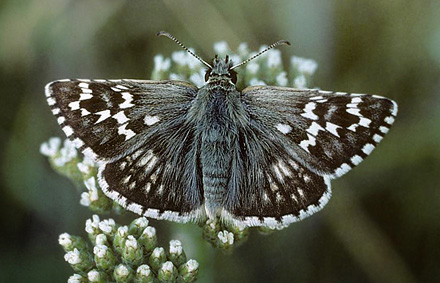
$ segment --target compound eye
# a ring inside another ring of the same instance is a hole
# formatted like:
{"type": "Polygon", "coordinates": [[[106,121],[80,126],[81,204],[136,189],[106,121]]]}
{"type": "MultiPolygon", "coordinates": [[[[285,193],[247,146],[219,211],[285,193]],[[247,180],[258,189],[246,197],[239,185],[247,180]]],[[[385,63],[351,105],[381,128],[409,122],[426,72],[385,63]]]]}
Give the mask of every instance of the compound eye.
{"type": "Polygon", "coordinates": [[[205,82],[207,82],[208,81],[211,74],[211,71],[213,70],[209,69],[208,69],[205,74],[205,82]]]}
{"type": "Polygon", "coordinates": [[[229,70],[230,76],[232,83],[236,84],[237,80],[237,73],[233,70],[229,70]]]}

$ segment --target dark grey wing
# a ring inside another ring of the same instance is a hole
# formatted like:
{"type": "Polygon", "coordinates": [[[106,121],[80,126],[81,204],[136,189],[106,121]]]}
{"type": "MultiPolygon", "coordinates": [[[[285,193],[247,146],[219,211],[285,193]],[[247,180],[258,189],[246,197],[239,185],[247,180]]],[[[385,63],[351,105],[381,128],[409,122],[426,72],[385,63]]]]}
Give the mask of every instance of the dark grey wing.
{"type": "Polygon", "coordinates": [[[199,144],[194,137],[194,125],[187,122],[186,115],[197,93],[197,88],[187,83],[174,81],[94,80],[62,80],[51,83],[46,86],[47,101],[66,135],[71,139],[84,154],[99,162],[99,182],[106,195],[119,203],[124,207],[139,214],[160,219],[165,219],[184,222],[200,218],[204,212],[200,209],[203,203],[202,187],[196,156],[199,144]]]}
{"type": "Polygon", "coordinates": [[[273,228],[281,228],[300,220],[320,210],[327,202],[331,195],[330,180],[329,176],[322,176],[312,171],[290,156],[288,146],[282,137],[278,137],[277,133],[259,121],[251,120],[250,126],[241,129],[232,153],[232,168],[222,216],[225,220],[241,227],[250,226],[265,226],[273,228]]]}
{"type": "Polygon", "coordinates": [[[331,194],[330,180],[340,176],[361,162],[374,148],[388,131],[397,112],[397,106],[395,102],[383,97],[359,94],[335,93],[316,90],[299,90],[287,88],[263,86],[246,88],[243,92],[242,100],[250,118],[249,126],[241,129],[233,154],[234,159],[231,180],[229,184],[223,217],[232,220],[236,225],[282,227],[312,214],[322,208],[327,202],[331,194]]]}
{"type": "Polygon", "coordinates": [[[264,87],[247,87],[243,92],[243,100],[248,106],[253,119],[265,125],[284,137],[284,142],[288,144],[289,154],[309,169],[321,175],[328,175],[332,178],[339,177],[361,162],[376,146],[387,132],[392,124],[397,113],[397,103],[381,96],[316,90],[299,90],[290,88],[262,86],[264,87]]]}

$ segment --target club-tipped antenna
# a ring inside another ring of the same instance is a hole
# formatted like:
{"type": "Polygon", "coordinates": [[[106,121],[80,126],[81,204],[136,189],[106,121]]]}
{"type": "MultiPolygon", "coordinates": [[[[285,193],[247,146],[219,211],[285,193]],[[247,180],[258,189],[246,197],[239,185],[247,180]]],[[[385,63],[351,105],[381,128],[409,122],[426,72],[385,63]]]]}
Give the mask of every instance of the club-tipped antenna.
{"type": "Polygon", "coordinates": [[[180,46],[186,51],[197,59],[201,62],[206,66],[211,69],[212,69],[212,66],[195,54],[180,42],[179,40],[169,33],[164,31],[161,31],[156,34],[158,36],[164,36],[169,38],[175,42],[180,46]]]}
{"type": "Polygon", "coordinates": [[[231,70],[241,66],[245,64],[259,56],[271,49],[280,45],[287,44],[285,45],[290,45],[290,42],[286,40],[281,40],[272,44],[265,49],[261,51],[255,55],[250,58],[249,58],[242,62],[230,68],[231,70]]]}

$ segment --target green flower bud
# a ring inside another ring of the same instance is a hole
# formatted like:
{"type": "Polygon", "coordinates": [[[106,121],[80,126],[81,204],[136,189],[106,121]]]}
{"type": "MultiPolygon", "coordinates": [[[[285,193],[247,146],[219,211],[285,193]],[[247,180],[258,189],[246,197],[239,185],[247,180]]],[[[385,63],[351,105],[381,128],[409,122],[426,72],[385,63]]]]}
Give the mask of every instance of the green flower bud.
{"type": "Polygon", "coordinates": [[[157,238],[156,231],[154,227],[149,226],[145,228],[143,232],[140,236],[138,240],[138,241],[144,248],[144,253],[145,255],[149,255],[154,249],[157,245],[157,238]]]}
{"type": "Polygon", "coordinates": [[[82,273],[87,271],[91,268],[92,264],[92,260],[91,255],[86,251],[88,250],[81,250],[81,251],[76,248],[75,247],[73,251],[69,251],[65,254],[64,259],[71,265],[75,272],[82,273]]]}
{"type": "Polygon", "coordinates": [[[175,266],[179,266],[187,261],[186,256],[182,246],[181,242],[177,240],[171,240],[170,242],[169,255],[169,259],[175,266]]]}
{"type": "Polygon", "coordinates": [[[137,268],[134,280],[135,283],[150,283],[154,282],[153,275],[153,274],[149,266],[145,264],[143,264],[137,268]]]}
{"type": "Polygon", "coordinates": [[[112,250],[105,245],[96,245],[93,250],[95,256],[94,257],[95,262],[97,267],[103,270],[111,270],[115,267],[116,259],[114,255],[112,250]]]}
{"type": "Polygon", "coordinates": [[[144,230],[148,225],[148,219],[145,217],[141,217],[132,221],[129,226],[129,234],[130,234],[136,237],[136,238],[140,236],[144,230]]]}
{"type": "Polygon", "coordinates": [[[149,261],[149,265],[154,271],[158,271],[163,263],[166,261],[166,255],[164,249],[161,247],[156,247],[150,256],[149,261]]]}
{"type": "Polygon", "coordinates": [[[92,219],[87,219],[86,221],[85,230],[88,234],[89,238],[92,243],[95,243],[95,240],[97,235],[102,233],[100,229],[99,230],[99,225],[100,219],[98,215],[94,215],[93,214],[92,219]]]}
{"type": "Polygon", "coordinates": [[[178,274],[177,268],[175,267],[171,261],[165,261],[161,266],[158,272],[158,279],[162,282],[176,282],[178,274]]]}
{"type": "Polygon", "coordinates": [[[122,256],[123,263],[124,262],[131,265],[139,265],[142,263],[143,259],[143,249],[142,245],[139,245],[136,239],[131,235],[130,234],[125,242],[125,245],[121,256],[122,256]]]}
{"type": "Polygon", "coordinates": [[[132,282],[134,277],[133,270],[128,266],[123,264],[119,264],[119,265],[115,267],[113,274],[116,281],[116,282],[121,283],[125,283],[132,282]]]}
{"type": "Polygon", "coordinates": [[[87,278],[84,277],[78,274],[75,274],[69,277],[67,282],[70,283],[86,283],[88,282],[87,278]]]}
{"type": "Polygon", "coordinates": [[[195,260],[191,259],[179,267],[179,278],[184,282],[195,282],[197,278],[199,267],[199,263],[195,260]]]}
{"type": "Polygon", "coordinates": [[[66,252],[74,250],[76,248],[79,250],[85,249],[87,248],[87,244],[84,239],[78,236],[73,236],[67,233],[64,233],[59,236],[58,242],[63,248],[66,252]]]}
{"type": "Polygon", "coordinates": [[[95,269],[93,269],[87,273],[87,277],[90,282],[103,283],[108,282],[108,278],[107,274],[101,271],[99,271],[95,269]]]}
{"type": "Polygon", "coordinates": [[[122,254],[123,250],[124,245],[125,247],[125,242],[128,236],[128,227],[126,226],[122,226],[120,227],[119,227],[115,235],[113,242],[113,247],[117,253],[118,255],[122,254]]]}

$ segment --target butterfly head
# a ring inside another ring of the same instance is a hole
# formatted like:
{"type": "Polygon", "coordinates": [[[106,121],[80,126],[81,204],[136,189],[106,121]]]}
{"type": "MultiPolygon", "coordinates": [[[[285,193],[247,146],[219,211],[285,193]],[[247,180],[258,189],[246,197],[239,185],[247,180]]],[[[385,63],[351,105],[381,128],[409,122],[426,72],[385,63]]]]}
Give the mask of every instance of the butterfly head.
{"type": "Polygon", "coordinates": [[[212,61],[211,67],[208,68],[205,74],[205,81],[214,80],[227,80],[234,84],[236,84],[237,80],[237,73],[232,68],[233,64],[229,59],[229,57],[227,54],[225,58],[219,58],[217,54],[214,59],[212,61]]]}

